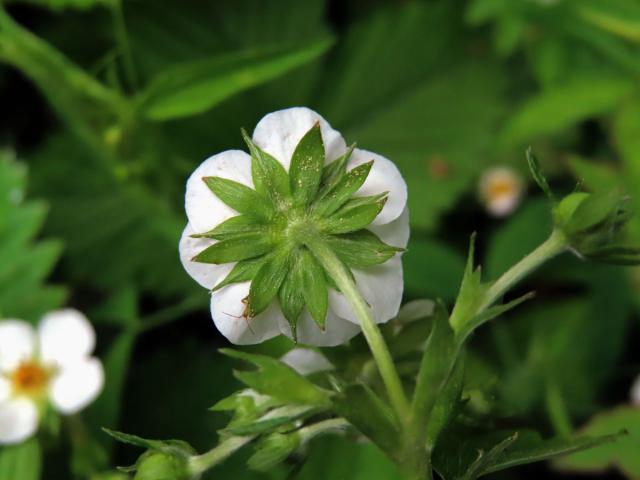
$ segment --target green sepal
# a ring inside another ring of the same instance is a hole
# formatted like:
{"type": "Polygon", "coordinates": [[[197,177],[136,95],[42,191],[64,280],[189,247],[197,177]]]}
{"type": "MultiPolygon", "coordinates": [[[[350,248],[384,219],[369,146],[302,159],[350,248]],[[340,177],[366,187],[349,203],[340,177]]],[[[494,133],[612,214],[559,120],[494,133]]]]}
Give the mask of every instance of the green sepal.
{"type": "Polygon", "coordinates": [[[302,249],[298,256],[300,276],[299,277],[306,306],[317,325],[323,330],[325,329],[328,306],[328,291],[324,269],[311,253],[306,249],[302,249]]]}
{"type": "Polygon", "coordinates": [[[245,130],[241,129],[242,136],[250,151],[252,159],[252,177],[255,189],[263,197],[271,199],[274,205],[281,206],[287,202],[291,194],[289,183],[289,176],[281,163],[272,156],[258,147],[247,134],[245,130]]]}
{"type": "Polygon", "coordinates": [[[224,279],[215,286],[212,290],[212,292],[218,291],[222,288],[231,284],[244,282],[252,280],[266,260],[266,256],[262,256],[257,258],[247,260],[239,261],[224,279]]]}
{"type": "Polygon", "coordinates": [[[475,255],[475,233],[471,236],[466,267],[459,291],[450,320],[451,327],[457,332],[464,328],[463,323],[467,321],[474,316],[475,311],[488,286],[482,283],[481,266],[475,267],[474,259],[475,255]]]}
{"type": "Polygon", "coordinates": [[[530,171],[535,182],[540,188],[547,196],[547,197],[553,201],[555,201],[555,197],[550,187],[546,178],[542,172],[542,170],[536,157],[533,153],[531,147],[529,147],[526,152],[526,156],[530,171]]]}
{"type": "Polygon", "coordinates": [[[250,234],[263,234],[267,232],[267,226],[259,219],[253,215],[243,214],[231,218],[219,224],[213,229],[208,232],[190,235],[193,238],[207,238],[219,240],[223,240],[240,237],[250,234]]]}
{"type": "Polygon", "coordinates": [[[274,248],[274,241],[268,236],[260,234],[252,234],[240,237],[223,240],[208,247],[193,258],[192,261],[202,263],[221,264],[245,260],[257,257],[269,252],[274,248]]]}
{"type": "Polygon", "coordinates": [[[302,284],[302,275],[300,262],[299,262],[297,253],[292,260],[289,272],[282,284],[278,293],[279,297],[279,302],[284,315],[290,325],[293,341],[297,343],[297,322],[304,309],[305,301],[302,284]]]}
{"type": "Polygon", "coordinates": [[[276,296],[289,270],[290,254],[287,249],[280,249],[266,258],[255,275],[251,283],[249,293],[247,306],[250,317],[254,317],[265,310],[276,296]]]}
{"type": "Polygon", "coordinates": [[[363,229],[354,232],[337,236],[331,236],[327,238],[327,242],[342,261],[347,265],[351,267],[365,267],[377,265],[385,262],[391,258],[396,254],[405,250],[403,248],[395,247],[388,245],[380,240],[379,237],[369,230],[363,229]]]}
{"type": "Polygon", "coordinates": [[[331,192],[346,175],[346,166],[350,158],[355,147],[353,143],[344,154],[324,167],[322,175],[321,184],[316,200],[318,201],[324,198],[327,193],[331,192]]]}
{"type": "Polygon", "coordinates": [[[275,210],[258,192],[238,182],[224,178],[212,176],[213,177],[203,177],[203,180],[207,186],[221,201],[241,214],[248,214],[257,216],[262,219],[269,220],[273,217],[275,210]]]}
{"type": "Polygon", "coordinates": [[[382,210],[388,199],[387,193],[366,197],[355,197],[348,201],[337,211],[327,218],[322,221],[322,229],[325,233],[332,234],[341,234],[356,231],[364,228],[371,224],[382,210]]]}
{"type": "Polygon", "coordinates": [[[271,432],[283,426],[292,424],[293,422],[312,415],[318,412],[318,407],[311,405],[286,405],[272,410],[256,420],[252,420],[236,423],[225,428],[223,432],[227,434],[238,435],[242,436],[255,435],[271,432]]]}
{"type": "Polygon", "coordinates": [[[294,205],[305,207],[310,204],[317,194],[322,176],[325,157],[325,151],[319,122],[317,122],[302,138],[296,147],[292,157],[289,172],[290,189],[293,197],[294,205]]]}
{"type": "Polygon", "coordinates": [[[340,180],[335,187],[324,196],[314,203],[312,211],[320,216],[326,216],[330,215],[341,207],[357,192],[367,179],[373,164],[373,160],[356,167],[345,174],[340,180]]]}
{"type": "Polygon", "coordinates": [[[233,372],[237,379],[258,392],[275,398],[283,402],[306,405],[326,406],[329,399],[329,393],[316,385],[287,365],[276,359],[267,356],[249,353],[228,349],[220,349],[221,353],[232,358],[239,359],[252,364],[258,368],[253,371],[233,372]]]}
{"type": "Polygon", "coordinates": [[[259,472],[265,472],[282,462],[293,453],[300,445],[301,440],[300,436],[297,432],[285,433],[276,432],[264,437],[255,445],[255,451],[247,462],[248,467],[259,472]]]}

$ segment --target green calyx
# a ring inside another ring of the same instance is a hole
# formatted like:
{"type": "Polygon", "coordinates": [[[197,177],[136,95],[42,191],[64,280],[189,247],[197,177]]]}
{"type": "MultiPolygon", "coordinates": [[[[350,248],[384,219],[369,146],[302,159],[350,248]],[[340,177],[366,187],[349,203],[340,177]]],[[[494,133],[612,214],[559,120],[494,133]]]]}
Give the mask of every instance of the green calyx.
{"type": "Polygon", "coordinates": [[[328,288],[334,287],[332,279],[307,247],[311,243],[323,242],[333,250],[347,268],[372,266],[385,262],[403,249],[387,245],[372,232],[366,229],[380,213],[387,200],[388,192],[366,197],[354,196],[369,176],[373,161],[358,166],[350,170],[346,168],[353,146],[341,157],[325,166],[325,152],[320,126],[317,122],[303,137],[295,148],[288,173],[280,162],[254,144],[243,130],[243,136],[251,152],[253,189],[234,181],[218,177],[206,177],[202,179],[217,197],[239,213],[208,232],[192,235],[196,237],[213,239],[218,241],[191,259],[196,262],[218,264],[237,262],[229,275],[212,290],[216,291],[233,283],[252,281],[249,294],[245,301],[244,316],[248,318],[258,315],[277,299],[295,338],[297,321],[306,308],[321,330],[325,327],[328,305],[328,288]]]}

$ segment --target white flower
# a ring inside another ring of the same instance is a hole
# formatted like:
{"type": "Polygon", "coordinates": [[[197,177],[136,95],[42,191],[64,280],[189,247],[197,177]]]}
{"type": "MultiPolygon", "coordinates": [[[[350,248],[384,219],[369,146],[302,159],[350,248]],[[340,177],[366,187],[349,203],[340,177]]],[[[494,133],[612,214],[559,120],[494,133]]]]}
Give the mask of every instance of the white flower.
{"type": "MultiPolygon", "coordinates": [[[[231,150],[210,157],[195,170],[187,182],[185,205],[188,221],[180,243],[180,257],[187,272],[203,287],[213,290],[229,273],[236,263],[215,264],[194,262],[193,257],[217,242],[210,238],[193,238],[193,234],[207,232],[239,213],[214,195],[202,178],[221,177],[254,188],[251,156],[243,151],[231,150]]],[[[408,242],[409,226],[406,185],[397,167],[389,160],[377,154],[354,148],[347,164],[348,171],[373,160],[372,169],[354,196],[363,197],[389,192],[381,211],[367,228],[388,245],[404,248],[408,242]]],[[[307,108],[298,107],[270,113],[259,122],[254,131],[252,140],[255,145],[272,156],[288,171],[295,148],[306,133],[318,123],[325,149],[325,166],[348,152],[346,141],[319,114],[307,108]]],[[[218,329],[232,342],[238,344],[254,344],[282,334],[292,337],[291,328],[276,298],[265,310],[253,317],[247,318],[245,305],[251,282],[245,281],[226,286],[212,292],[211,303],[212,317],[218,329]]],[[[399,309],[403,288],[402,268],[400,255],[393,255],[388,261],[371,267],[351,268],[358,287],[371,307],[375,320],[381,324],[395,316],[399,309]]],[[[324,332],[317,324],[306,308],[297,322],[297,340],[302,343],[323,346],[338,345],[355,336],[360,330],[356,316],[346,298],[336,290],[329,289],[329,304],[324,332]]]]}
{"type": "Polygon", "coordinates": [[[32,436],[37,430],[41,414],[49,404],[59,413],[67,415],[80,411],[94,400],[102,389],[104,380],[102,364],[98,359],[91,357],[95,344],[95,333],[89,321],[79,312],[69,309],[49,313],[42,318],[37,331],[27,322],[12,319],[0,321],[0,444],[18,443],[32,436]]]}
{"type": "Polygon", "coordinates": [[[640,408],[640,376],[638,376],[634,382],[631,389],[630,393],[631,403],[633,406],[638,407],[640,408]]]}
{"type": "Polygon", "coordinates": [[[280,360],[281,361],[302,375],[312,375],[310,374],[331,370],[335,368],[323,354],[310,348],[294,348],[281,357],[280,360]]]}
{"type": "Polygon", "coordinates": [[[479,184],[479,195],[481,200],[490,214],[497,217],[503,217],[512,213],[519,204],[522,198],[524,191],[524,184],[519,174],[509,167],[496,167],[488,170],[482,175],[479,184]]]}

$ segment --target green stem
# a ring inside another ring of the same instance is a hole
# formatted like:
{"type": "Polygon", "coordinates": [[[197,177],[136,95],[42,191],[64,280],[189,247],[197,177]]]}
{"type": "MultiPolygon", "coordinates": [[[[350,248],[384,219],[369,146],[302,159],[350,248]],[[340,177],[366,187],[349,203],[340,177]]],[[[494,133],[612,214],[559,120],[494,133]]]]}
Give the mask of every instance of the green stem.
{"type": "Polygon", "coordinates": [[[371,314],[370,309],[342,262],[335,254],[322,240],[308,239],[306,245],[330,275],[349,302],[359,320],[361,328],[370,348],[377,365],[392,405],[400,422],[405,423],[410,410],[410,406],[402,386],[401,381],[390,353],[382,335],[371,314]]]}
{"type": "Polygon", "coordinates": [[[198,476],[217,465],[223,461],[235,452],[250,442],[256,437],[253,436],[238,436],[234,437],[231,437],[224,441],[214,448],[203,454],[190,458],[190,467],[191,471],[194,475],[198,476]]]}
{"type": "Polygon", "coordinates": [[[567,249],[568,245],[566,238],[563,233],[558,230],[553,230],[549,238],[519,262],[508,270],[499,278],[495,281],[487,291],[483,301],[478,308],[476,313],[480,313],[488,308],[492,305],[510,289],[526,276],[546,261],[567,249]]]}
{"type": "Polygon", "coordinates": [[[114,23],[114,32],[115,38],[122,56],[123,66],[124,71],[128,84],[133,90],[137,90],[139,86],[138,78],[133,57],[128,34],[126,27],[122,5],[122,0],[113,0],[112,5],[112,11],[114,23]]]}

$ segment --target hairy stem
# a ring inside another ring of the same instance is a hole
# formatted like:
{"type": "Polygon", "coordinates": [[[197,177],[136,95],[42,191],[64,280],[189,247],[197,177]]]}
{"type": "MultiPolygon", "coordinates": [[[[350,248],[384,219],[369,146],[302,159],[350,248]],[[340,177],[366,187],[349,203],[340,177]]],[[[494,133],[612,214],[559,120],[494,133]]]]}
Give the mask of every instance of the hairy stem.
{"type": "Polygon", "coordinates": [[[400,422],[404,424],[410,411],[410,407],[392,358],[384,339],[379,329],[371,315],[370,309],[342,262],[331,249],[326,246],[321,240],[313,239],[308,239],[306,243],[308,247],[330,275],[340,289],[341,293],[346,297],[358,318],[363,332],[377,365],[392,405],[400,422]]]}

